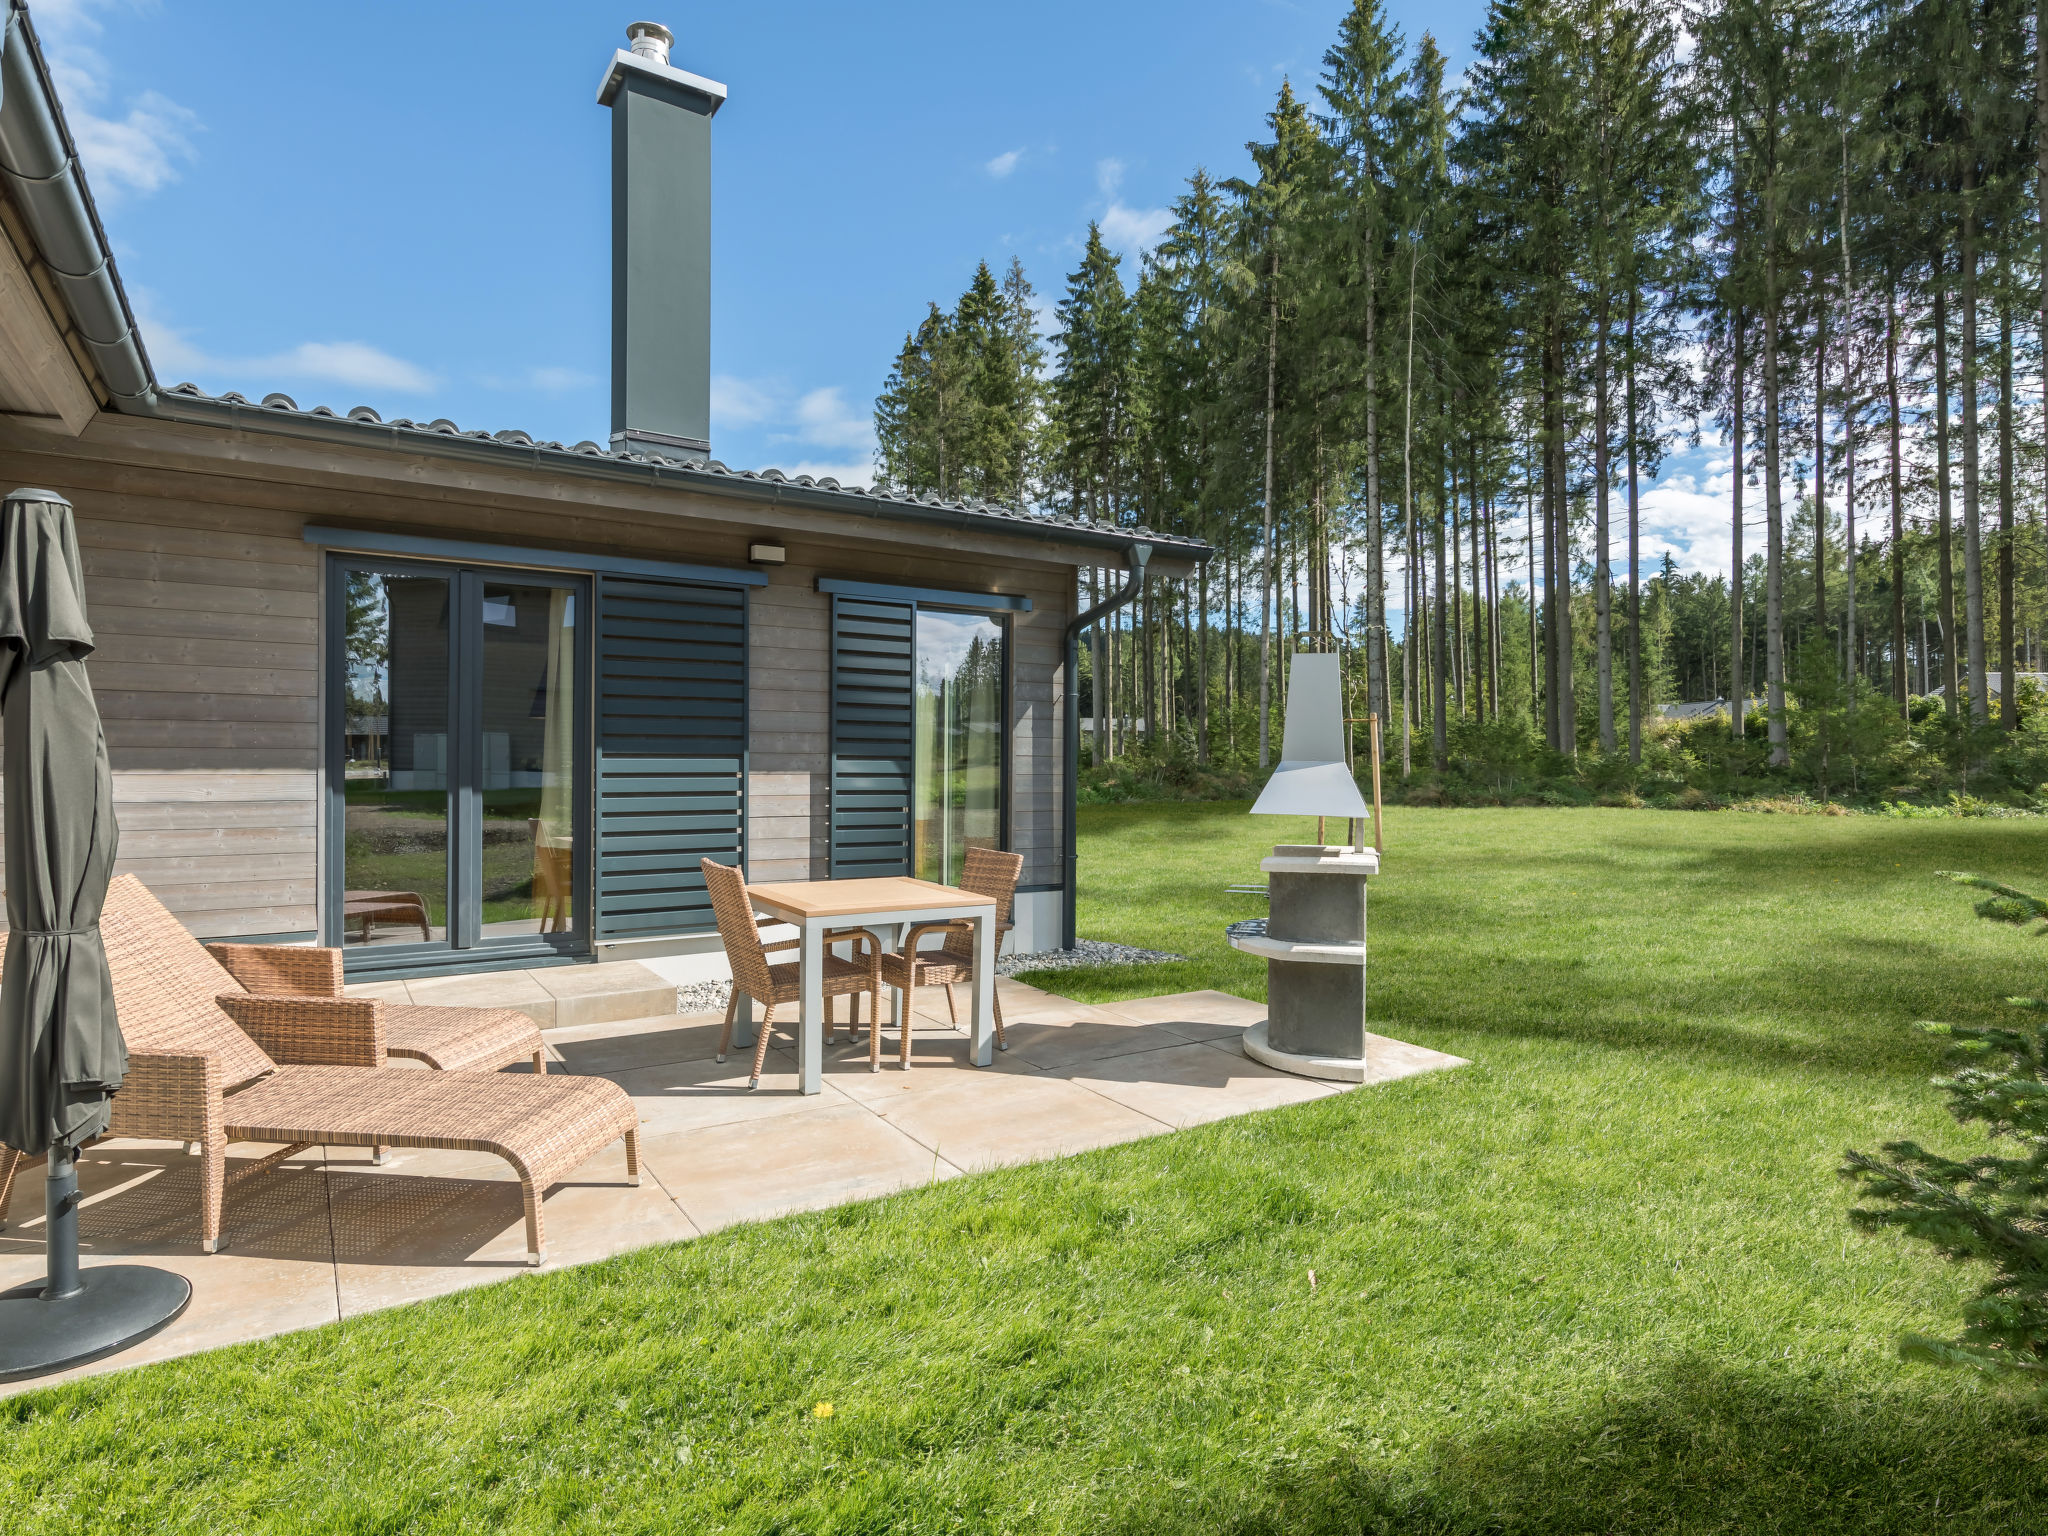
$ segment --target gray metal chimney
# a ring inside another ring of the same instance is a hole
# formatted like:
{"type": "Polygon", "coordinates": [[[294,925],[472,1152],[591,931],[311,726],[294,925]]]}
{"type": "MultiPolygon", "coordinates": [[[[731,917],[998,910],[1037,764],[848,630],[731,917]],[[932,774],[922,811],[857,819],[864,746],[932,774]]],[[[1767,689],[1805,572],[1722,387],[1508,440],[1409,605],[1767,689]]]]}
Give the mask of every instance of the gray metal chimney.
{"type": "Polygon", "coordinates": [[[710,368],[710,220],[711,120],[727,97],[726,86],[673,67],[669,62],[672,33],[654,22],[636,22],[626,29],[631,49],[615,52],[601,84],[597,101],[613,111],[613,309],[611,445],[615,451],[704,454],[709,450],[710,368]]]}

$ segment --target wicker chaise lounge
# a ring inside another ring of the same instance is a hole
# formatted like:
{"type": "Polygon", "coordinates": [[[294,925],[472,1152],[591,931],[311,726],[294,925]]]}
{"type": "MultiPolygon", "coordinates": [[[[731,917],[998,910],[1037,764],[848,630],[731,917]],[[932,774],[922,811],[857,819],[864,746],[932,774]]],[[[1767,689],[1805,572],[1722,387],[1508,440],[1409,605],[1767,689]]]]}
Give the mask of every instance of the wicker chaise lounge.
{"type": "MultiPolygon", "coordinates": [[[[245,1141],[285,1144],[234,1174],[238,1183],[314,1145],[481,1151],[504,1157],[520,1177],[530,1264],[545,1256],[541,1200],[547,1188],[611,1142],[624,1138],[629,1183],[638,1184],[637,1113],[625,1091],[603,1078],[388,1069],[380,1026],[382,1007],[367,999],[251,996],[129,875],[115,881],[101,925],[129,1060],[128,1079],[114,1100],[110,1136],[196,1142],[203,1158],[201,1248],[209,1253],[220,1249],[228,1142],[245,1141]]],[[[0,1149],[0,1222],[22,1157],[0,1149]]]]}

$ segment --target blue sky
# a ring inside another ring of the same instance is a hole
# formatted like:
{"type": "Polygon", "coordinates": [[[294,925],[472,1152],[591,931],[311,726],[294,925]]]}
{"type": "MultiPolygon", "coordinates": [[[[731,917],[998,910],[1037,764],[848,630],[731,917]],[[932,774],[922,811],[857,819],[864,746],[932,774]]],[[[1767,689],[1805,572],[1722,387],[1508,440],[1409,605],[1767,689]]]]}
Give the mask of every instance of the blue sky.
{"type": "MultiPolygon", "coordinates": [[[[1090,218],[1132,256],[1163,228],[1166,207],[1196,165],[1236,175],[1284,76],[1312,85],[1345,0],[1133,0],[1012,7],[922,4],[486,4],[263,6],[197,0],[43,0],[32,7],[160,378],[404,415],[572,441],[608,432],[609,132],[594,91],[626,22],[646,16],[676,31],[675,64],[727,83],[731,96],[715,123],[713,452],[728,463],[870,479],[871,402],[904,335],[932,298],[950,304],[982,258],[1000,270],[1015,253],[1048,303],[1075,262],[1090,218]]],[[[1726,552],[1725,475],[1695,454],[1651,493],[1656,548],[1713,567],[1726,552]]],[[[1411,40],[1429,27],[1459,71],[1484,11],[1479,0],[1392,1],[1391,14],[1411,40]]]]}

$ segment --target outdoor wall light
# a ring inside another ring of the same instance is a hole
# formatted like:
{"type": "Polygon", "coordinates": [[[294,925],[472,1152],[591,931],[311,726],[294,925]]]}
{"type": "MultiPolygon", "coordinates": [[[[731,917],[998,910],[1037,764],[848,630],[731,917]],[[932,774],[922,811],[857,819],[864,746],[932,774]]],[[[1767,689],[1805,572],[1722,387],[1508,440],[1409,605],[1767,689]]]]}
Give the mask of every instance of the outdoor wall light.
{"type": "Polygon", "coordinates": [[[750,543],[748,556],[749,562],[758,565],[783,565],[786,560],[786,549],[781,543],[757,543],[750,543]]]}

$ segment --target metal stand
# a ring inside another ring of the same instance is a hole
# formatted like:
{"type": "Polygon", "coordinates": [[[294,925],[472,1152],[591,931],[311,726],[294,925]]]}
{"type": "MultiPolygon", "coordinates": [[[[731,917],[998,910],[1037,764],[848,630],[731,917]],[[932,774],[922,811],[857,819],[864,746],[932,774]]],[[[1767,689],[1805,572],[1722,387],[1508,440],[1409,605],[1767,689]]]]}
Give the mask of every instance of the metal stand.
{"type": "Polygon", "coordinates": [[[81,1270],[78,1258],[77,1210],[79,1201],[74,1150],[52,1147],[46,1177],[47,1278],[0,1293],[0,1382],[44,1375],[107,1356],[155,1334],[183,1312],[191,1297],[191,1284],[181,1275],[145,1266],[113,1265],[81,1270]]]}

